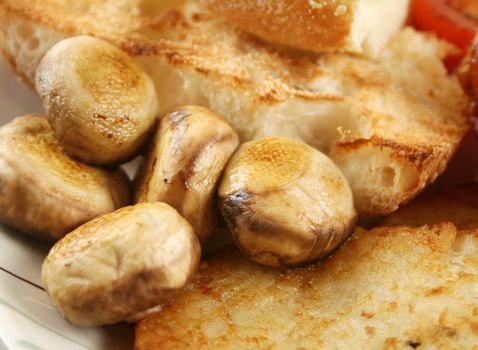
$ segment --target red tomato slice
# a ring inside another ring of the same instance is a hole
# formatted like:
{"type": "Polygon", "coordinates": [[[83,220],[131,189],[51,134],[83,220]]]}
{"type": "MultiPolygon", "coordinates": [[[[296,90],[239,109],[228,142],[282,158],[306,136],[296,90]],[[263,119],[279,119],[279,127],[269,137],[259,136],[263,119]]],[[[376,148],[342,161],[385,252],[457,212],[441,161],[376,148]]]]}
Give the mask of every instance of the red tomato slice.
{"type": "Polygon", "coordinates": [[[439,37],[453,43],[461,50],[460,54],[449,57],[446,62],[449,69],[454,69],[460,61],[467,49],[470,45],[478,28],[478,0],[414,0],[412,3],[412,21],[414,25],[418,30],[435,32],[439,37]]]}

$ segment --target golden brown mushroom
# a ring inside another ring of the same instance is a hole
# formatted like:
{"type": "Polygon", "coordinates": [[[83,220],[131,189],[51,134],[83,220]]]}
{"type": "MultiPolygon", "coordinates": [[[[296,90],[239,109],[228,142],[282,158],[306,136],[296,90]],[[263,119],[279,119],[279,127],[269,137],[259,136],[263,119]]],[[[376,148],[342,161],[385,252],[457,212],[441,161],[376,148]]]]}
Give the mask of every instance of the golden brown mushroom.
{"type": "Polygon", "coordinates": [[[125,173],[116,169],[105,170],[83,164],[73,160],[64,154],[46,118],[30,115],[17,118],[12,122],[0,128],[0,221],[38,238],[57,240],[76,227],[100,215],[111,212],[130,203],[130,183],[125,173]]]}
{"type": "Polygon", "coordinates": [[[44,56],[37,69],[35,79],[35,86],[43,102],[53,129],[63,148],[70,154],[86,162],[101,165],[119,164],[136,156],[147,140],[154,123],[158,107],[157,98],[153,82],[145,72],[123,51],[103,40],[86,36],[79,36],[60,41],[44,56]]]}
{"type": "Polygon", "coordinates": [[[242,145],[230,161],[225,171],[219,187],[220,208],[236,243],[246,256],[262,264],[277,267],[288,267],[300,265],[325,256],[331,252],[350,235],[356,221],[356,216],[351,189],[341,173],[330,159],[318,151],[304,144],[285,138],[273,137],[250,142],[242,145]]]}
{"type": "Polygon", "coordinates": [[[210,236],[213,231],[216,221],[216,208],[215,191],[218,180],[226,164],[238,145],[238,136],[226,120],[221,116],[205,108],[190,106],[177,108],[162,119],[156,136],[143,168],[138,177],[137,181],[136,202],[164,202],[173,206],[190,222],[202,243],[210,236]]]}
{"type": "Polygon", "coordinates": [[[121,209],[98,218],[78,228],[56,244],[49,253],[42,267],[42,277],[46,290],[52,301],[71,323],[82,326],[103,325],[135,320],[138,314],[144,315],[145,311],[169,301],[187,285],[198,265],[201,252],[200,244],[189,223],[171,207],[163,203],[145,203],[121,209]]]}

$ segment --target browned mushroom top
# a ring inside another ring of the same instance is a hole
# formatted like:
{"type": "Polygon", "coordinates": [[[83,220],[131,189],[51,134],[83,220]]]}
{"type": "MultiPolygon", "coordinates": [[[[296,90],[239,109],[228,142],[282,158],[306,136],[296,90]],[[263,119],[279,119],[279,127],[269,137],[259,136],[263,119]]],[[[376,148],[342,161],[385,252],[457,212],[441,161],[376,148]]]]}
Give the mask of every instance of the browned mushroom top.
{"type": "Polygon", "coordinates": [[[154,84],[147,74],[138,66],[130,56],[113,45],[100,39],[86,36],[80,36],[63,40],[55,45],[43,58],[36,71],[35,86],[42,100],[52,126],[64,149],[72,155],[86,162],[103,165],[118,164],[135,156],[146,141],[154,124],[158,106],[154,84]]]}
{"type": "Polygon", "coordinates": [[[0,129],[0,220],[18,229],[38,238],[57,240],[76,227],[100,215],[111,212],[130,203],[130,183],[125,173],[117,169],[102,169],[84,164],[74,160],[64,154],[62,149],[45,117],[30,115],[17,118],[0,129]]]}
{"type": "Polygon", "coordinates": [[[102,216],[78,228],[56,244],[49,253],[42,267],[42,278],[46,289],[52,301],[71,323],[84,326],[111,324],[134,319],[134,316],[169,301],[186,286],[198,266],[201,250],[198,240],[190,224],[171,207],[163,203],[142,203],[102,216]]]}
{"type": "Polygon", "coordinates": [[[175,208],[190,222],[199,238],[203,242],[211,235],[216,224],[216,215],[217,211],[215,193],[218,180],[227,162],[238,146],[239,142],[237,134],[226,120],[220,115],[202,107],[190,106],[183,106],[175,109],[162,118],[155,138],[142,169],[136,181],[137,187],[135,196],[137,202],[166,202],[175,208]]]}
{"type": "Polygon", "coordinates": [[[356,217],[351,189],[341,173],[331,160],[317,150],[296,141],[284,138],[273,137],[250,142],[242,145],[227,166],[219,189],[219,193],[222,212],[238,246],[248,257],[262,264],[278,267],[295,266],[323,257],[332,251],[347,238],[354,226],[356,217]]]}

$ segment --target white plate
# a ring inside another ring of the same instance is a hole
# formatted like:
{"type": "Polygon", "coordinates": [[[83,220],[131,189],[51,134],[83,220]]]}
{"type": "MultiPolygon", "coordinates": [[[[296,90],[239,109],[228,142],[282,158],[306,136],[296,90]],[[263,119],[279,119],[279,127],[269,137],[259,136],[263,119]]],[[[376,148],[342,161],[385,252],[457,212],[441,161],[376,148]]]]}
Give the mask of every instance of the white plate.
{"type": "MultiPolygon", "coordinates": [[[[78,328],[65,321],[52,305],[42,287],[40,276],[41,264],[48,251],[48,246],[8,229],[0,224],[0,350],[61,350],[100,349],[111,350],[133,349],[134,327],[124,325],[105,328],[78,328]]],[[[17,80],[10,68],[0,58],[0,125],[7,123],[15,117],[31,113],[41,113],[42,109],[38,99],[33,91],[17,80]]]]}
{"type": "MultiPolygon", "coordinates": [[[[90,349],[109,350],[131,349],[133,345],[134,330],[132,326],[117,326],[106,328],[93,328],[87,329],[74,327],[64,320],[50,303],[42,287],[40,276],[41,264],[49,247],[0,225],[0,349],[59,350],[90,349]]],[[[0,58],[0,126],[15,117],[31,113],[41,113],[42,109],[38,99],[34,92],[16,79],[17,78],[0,58]]],[[[478,166],[478,143],[475,138],[469,137],[447,174],[438,181],[439,185],[461,182],[468,182],[476,178],[478,166]]]]}

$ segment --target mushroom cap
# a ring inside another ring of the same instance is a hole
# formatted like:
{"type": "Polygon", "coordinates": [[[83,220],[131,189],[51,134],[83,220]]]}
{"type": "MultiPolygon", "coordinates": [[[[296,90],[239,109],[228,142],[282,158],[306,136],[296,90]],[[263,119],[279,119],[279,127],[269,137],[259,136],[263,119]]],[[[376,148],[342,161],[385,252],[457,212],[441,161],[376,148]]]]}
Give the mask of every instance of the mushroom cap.
{"type": "Polygon", "coordinates": [[[17,118],[0,128],[0,221],[38,238],[57,240],[76,227],[98,216],[115,210],[129,204],[130,194],[130,183],[125,173],[118,169],[105,170],[83,164],[72,159],[64,154],[46,118],[32,115],[17,118]]]}
{"type": "Polygon", "coordinates": [[[64,149],[70,154],[86,162],[101,165],[119,164],[136,156],[145,144],[154,125],[158,108],[157,97],[153,81],[130,56],[115,46],[103,40],[87,36],[77,36],[60,41],[45,54],[36,70],[35,87],[41,98],[51,124],[64,149]]]}
{"type": "Polygon", "coordinates": [[[190,222],[202,243],[209,238],[215,227],[217,210],[215,192],[219,178],[225,166],[239,144],[238,136],[224,117],[205,108],[193,106],[183,106],[175,109],[162,118],[156,135],[142,169],[137,176],[135,197],[136,202],[163,202],[171,205],[190,222]]]}
{"type": "Polygon", "coordinates": [[[275,267],[290,267],[300,265],[325,256],[330,253],[349,236],[353,229],[356,219],[352,192],[349,185],[340,171],[328,157],[309,146],[287,138],[271,137],[250,142],[243,144],[232,158],[227,166],[219,187],[220,208],[236,243],[243,253],[253,260],[262,264],[275,267]]]}
{"type": "Polygon", "coordinates": [[[78,228],[56,244],[45,259],[42,269],[42,277],[46,290],[52,301],[71,323],[82,326],[103,325],[129,320],[134,316],[169,301],[188,284],[199,263],[201,251],[200,244],[189,223],[167,204],[161,203],[143,203],[121,209],[95,219],[78,228]]]}

